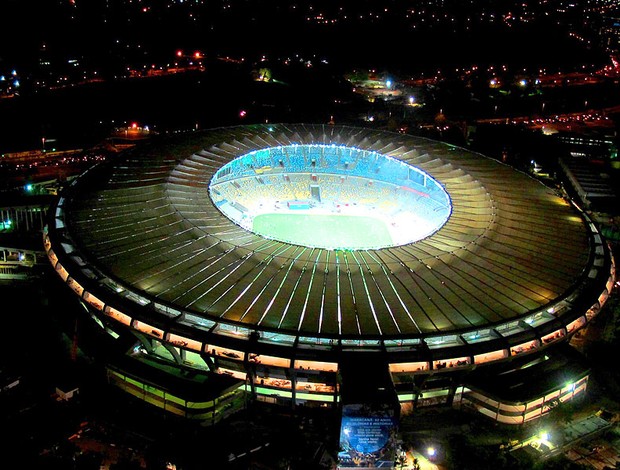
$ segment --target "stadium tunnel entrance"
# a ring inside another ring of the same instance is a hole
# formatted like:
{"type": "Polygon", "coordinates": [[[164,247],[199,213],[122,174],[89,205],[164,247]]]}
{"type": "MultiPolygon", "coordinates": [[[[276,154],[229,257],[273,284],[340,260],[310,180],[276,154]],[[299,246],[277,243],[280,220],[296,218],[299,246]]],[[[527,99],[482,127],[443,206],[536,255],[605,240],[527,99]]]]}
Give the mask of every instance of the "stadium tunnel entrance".
{"type": "Polygon", "coordinates": [[[400,415],[400,404],[385,358],[381,354],[367,353],[361,359],[359,354],[343,355],[340,365],[340,373],[342,378],[341,393],[342,402],[338,462],[338,468],[357,467],[369,467],[373,468],[392,467],[396,459],[397,444],[396,437],[400,415]]]}

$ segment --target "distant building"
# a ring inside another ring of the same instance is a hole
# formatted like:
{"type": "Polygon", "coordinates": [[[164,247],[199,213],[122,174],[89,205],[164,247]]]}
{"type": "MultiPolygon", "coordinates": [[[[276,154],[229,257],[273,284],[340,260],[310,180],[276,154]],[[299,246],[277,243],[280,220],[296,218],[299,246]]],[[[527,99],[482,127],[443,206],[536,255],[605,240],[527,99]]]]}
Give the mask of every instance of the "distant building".
{"type": "Polygon", "coordinates": [[[72,399],[79,394],[79,387],[75,385],[71,385],[65,384],[66,385],[57,386],[55,390],[56,394],[58,400],[63,401],[68,401],[72,399]]]}
{"type": "Polygon", "coordinates": [[[582,205],[584,209],[596,212],[606,212],[617,213],[620,202],[618,191],[611,178],[610,169],[607,162],[595,162],[583,157],[567,157],[559,159],[560,178],[563,182],[566,190],[582,205]]]}
{"type": "Polygon", "coordinates": [[[0,392],[6,392],[18,386],[21,382],[21,375],[18,375],[9,371],[0,370],[0,392]]]}
{"type": "Polygon", "coordinates": [[[614,15],[606,15],[602,17],[602,24],[600,28],[599,33],[603,47],[609,52],[617,54],[620,50],[620,16],[614,15]]]}
{"type": "Polygon", "coordinates": [[[570,132],[560,131],[554,134],[554,138],[563,146],[572,157],[580,157],[592,160],[614,160],[618,158],[617,139],[615,133],[608,133],[592,132],[588,133],[580,132],[570,132]]]}

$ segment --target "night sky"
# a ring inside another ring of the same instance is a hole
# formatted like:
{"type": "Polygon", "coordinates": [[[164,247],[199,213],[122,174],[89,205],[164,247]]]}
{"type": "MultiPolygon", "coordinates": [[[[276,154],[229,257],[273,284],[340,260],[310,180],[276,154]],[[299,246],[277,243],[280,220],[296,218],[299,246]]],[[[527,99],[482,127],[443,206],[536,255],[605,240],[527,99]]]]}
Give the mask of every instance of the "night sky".
{"type": "Polygon", "coordinates": [[[599,54],[569,37],[569,30],[582,28],[589,21],[582,12],[558,14],[555,9],[560,2],[504,2],[448,0],[424,0],[413,2],[379,1],[329,1],[275,2],[268,0],[178,2],[173,1],[83,0],[9,0],[4,3],[0,23],[0,57],[6,62],[29,66],[35,61],[44,43],[50,55],[58,57],[82,57],[86,62],[109,66],[119,61],[134,61],[169,57],[177,48],[198,48],[209,54],[234,54],[248,56],[263,54],[312,54],[323,55],[347,65],[383,66],[411,70],[427,66],[459,65],[479,62],[539,64],[551,65],[597,58],[599,54]],[[509,21],[520,12],[528,21],[509,21]]]}

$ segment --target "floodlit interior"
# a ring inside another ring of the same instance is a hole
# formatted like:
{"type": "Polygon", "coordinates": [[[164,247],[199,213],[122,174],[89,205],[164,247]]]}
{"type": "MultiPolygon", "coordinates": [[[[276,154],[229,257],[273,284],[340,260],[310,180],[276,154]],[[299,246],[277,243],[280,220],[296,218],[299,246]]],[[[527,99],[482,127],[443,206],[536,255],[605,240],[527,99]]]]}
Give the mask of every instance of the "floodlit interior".
{"type": "Polygon", "coordinates": [[[402,161],[371,151],[340,145],[313,144],[272,147],[254,151],[237,158],[224,166],[213,175],[208,191],[213,202],[224,215],[241,227],[268,238],[299,245],[329,249],[375,249],[412,243],[431,235],[444,225],[450,215],[451,207],[449,196],[437,181],[422,171],[402,161]]]}

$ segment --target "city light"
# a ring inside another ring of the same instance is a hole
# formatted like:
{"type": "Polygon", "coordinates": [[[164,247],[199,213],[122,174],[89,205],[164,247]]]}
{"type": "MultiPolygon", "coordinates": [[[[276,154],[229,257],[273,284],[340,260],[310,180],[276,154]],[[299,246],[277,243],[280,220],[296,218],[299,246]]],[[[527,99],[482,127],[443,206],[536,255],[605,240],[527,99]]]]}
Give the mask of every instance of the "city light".
{"type": "MultiPolygon", "coordinates": [[[[131,371],[106,370],[109,382],[131,394],[137,389],[151,405],[212,425],[252,401],[285,404],[301,416],[307,404],[340,410],[351,386],[374,400],[377,388],[393,401],[403,428],[395,427],[385,465],[428,470],[440,468],[457,455],[448,436],[463,430],[427,415],[425,407],[447,411],[446,422],[457,408],[499,425],[501,448],[534,447],[543,458],[572,446],[573,403],[591,392],[589,358],[571,357],[567,343],[589,344],[588,325],[620,289],[612,253],[620,225],[616,195],[607,197],[603,183],[617,180],[620,164],[616,117],[620,115],[620,28],[615,1],[479,2],[346,3],[278,6],[269,1],[249,12],[233,1],[214,6],[206,0],[67,2],[49,3],[44,22],[63,28],[28,28],[32,13],[5,18],[16,30],[28,30],[31,38],[1,60],[0,103],[6,111],[0,161],[20,206],[0,215],[0,233],[9,242],[43,225],[47,261],[78,299],[111,347],[121,348],[119,364],[141,364],[131,371]],[[166,376],[180,376],[193,386],[209,379],[209,409],[168,393],[166,376]],[[321,220],[331,238],[342,225],[364,224],[373,215],[388,241],[351,242],[362,228],[334,241],[318,231],[321,220]],[[153,391],[130,381],[128,372],[151,374],[169,368],[153,391]],[[596,189],[580,193],[581,163],[594,163],[596,189]],[[307,238],[292,238],[290,227],[308,216],[307,238]],[[519,406],[506,405],[498,399],[509,389],[519,394],[519,406]],[[220,383],[234,391],[218,409],[220,383]],[[354,362],[379,351],[371,368],[354,362]],[[39,205],[51,195],[58,196],[49,208],[39,205]],[[262,220],[280,232],[256,228],[262,220]],[[525,429],[532,421],[555,422],[525,429]],[[599,199],[611,210],[598,212],[599,199]],[[476,384],[468,383],[475,368],[476,384]]],[[[254,440],[238,439],[198,459],[244,458],[258,463],[263,455],[254,452],[273,436],[270,429],[254,440]]],[[[58,459],[75,450],[47,439],[35,447],[24,429],[33,457],[58,459]]],[[[334,460],[335,443],[322,444],[296,460],[334,460]]],[[[38,262],[39,253],[4,250],[5,264],[38,262]]],[[[302,439],[329,423],[306,421],[291,426],[302,439]]],[[[288,459],[287,447],[266,452],[265,459],[288,459]]],[[[172,456],[157,455],[160,465],[176,470],[172,456]]],[[[355,437],[356,427],[342,427],[343,436],[355,437]]],[[[499,467],[491,450],[486,465],[499,467]]],[[[328,428],[316,441],[335,437],[328,428]]]]}

